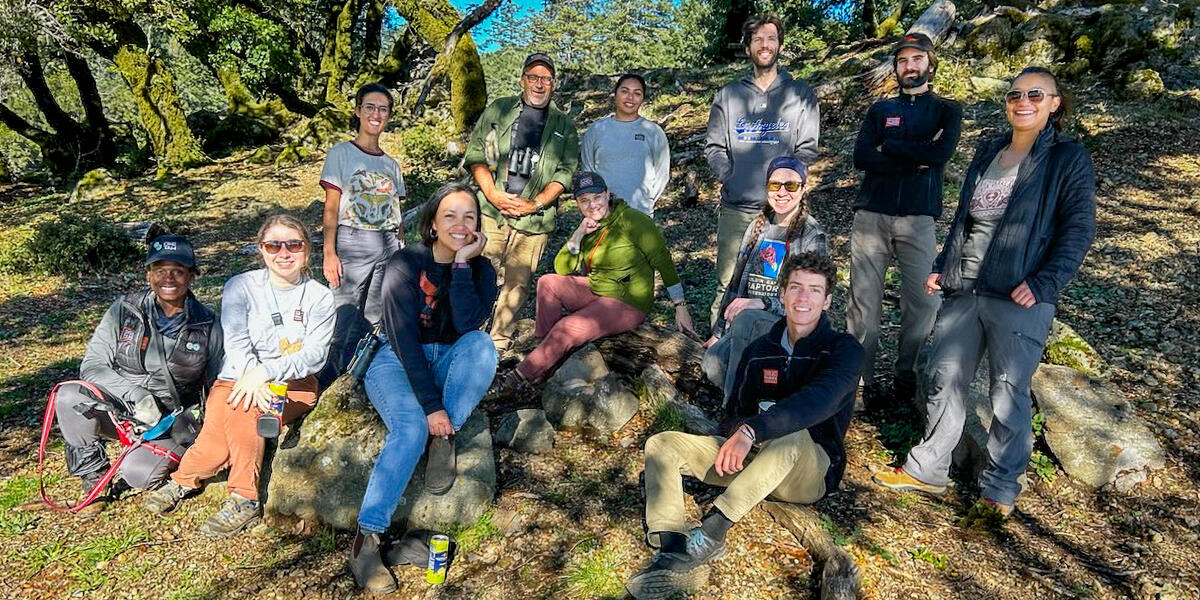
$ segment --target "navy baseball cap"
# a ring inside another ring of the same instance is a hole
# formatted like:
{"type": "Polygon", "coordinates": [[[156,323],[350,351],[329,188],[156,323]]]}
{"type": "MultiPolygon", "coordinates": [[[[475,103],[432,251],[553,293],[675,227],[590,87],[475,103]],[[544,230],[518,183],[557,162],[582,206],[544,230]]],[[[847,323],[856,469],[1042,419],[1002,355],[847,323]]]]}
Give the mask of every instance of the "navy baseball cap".
{"type": "Polygon", "coordinates": [[[768,183],[773,172],[779,169],[790,169],[800,174],[804,183],[807,184],[808,170],[806,164],[796,158],[789,156],[780,156],[771,161],[767,169],[766,178],[768,183]]]}
{"type": "Polygon", "coordinates": [[[166,260],[173,261],[192,269],[196,266],[193,246],[185,237],[171,234],[166,234],[157,237],[149,243],[149,249],[144,265],[149,266],[156,262],[166,260]]]}
{"type": "Polygon", "coordinates": [[[604,192],[608,190],[606,183],[602,177],[597,173],[586,171],[580,171],[575,173],[572,184],[573,191],[576,195],[586,193],[595,193],[604,192]]]}
{"type": "Polygon", "coordinates": [[[529,54],[525,59],[522,68],[522,72],[527,71],[532,65],[540,63],[547,67],[550,71],[552,76],[556,76],[553,60],[547,54],[539,52],[529,54]]]}

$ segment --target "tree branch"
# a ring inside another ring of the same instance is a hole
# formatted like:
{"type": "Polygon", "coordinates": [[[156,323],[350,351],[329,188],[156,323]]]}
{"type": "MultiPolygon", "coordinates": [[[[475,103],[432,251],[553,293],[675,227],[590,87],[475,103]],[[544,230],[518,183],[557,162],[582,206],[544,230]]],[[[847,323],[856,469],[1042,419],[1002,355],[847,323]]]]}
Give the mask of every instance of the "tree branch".
{"type": "Polygon", "coordinates": [[[14,132],[40,145],[47,140],[53,135],[48,132],[30,123],[3,104],[0,104],[0,122],[14,132]]]}
{"type": "Polygon", "coordinates": [[[420,116],[423,112],[425,103],[440,70],[439,65],[443,60],[448,61],[460,38],[467,32],[490,15],[502,4],[504,0],[485,0],[452,28],[446,39],[442,52],[427,74],[413,111],[414,116],[420,116]]]}

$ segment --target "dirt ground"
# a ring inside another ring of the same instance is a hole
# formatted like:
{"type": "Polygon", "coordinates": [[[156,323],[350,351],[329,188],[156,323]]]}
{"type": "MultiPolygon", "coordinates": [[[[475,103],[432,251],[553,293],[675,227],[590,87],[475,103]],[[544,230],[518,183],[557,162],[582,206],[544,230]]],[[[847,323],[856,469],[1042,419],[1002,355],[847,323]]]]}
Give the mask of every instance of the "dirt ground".
{"type": "MultiPolygon", "coordinates": [[[[1195,103],[1176,96],[1153,103],[1116,102],[1101,85],[1081,93],[1074,130],[1089,146],[1099,174],[1099,234],[1082,270],[1064,294],[1057,316],[1079,331],[1113,367],[1110,377],[1168,449],[1168,465],[1130,493],[1090,490],[1058,470],[1041,477],[1033,471],[1016,513],[1000,530],[981,534],[955,525],[975,498],[969,480],[944,499],[879,491],[869,477],[903,455],[921,424],[909,411],[855,420],[848,438],[849,464],[841,488],[814,506],[826,517],[826,529],[859,562],[865,599],[1129,598],[1167,600],[1200,597],[1196,527],[1200,524],[1200,393],[1200,304],[1197,300],[1200,260],[1200,142],[1194,132],[1195,103]]],[[[0,277],[0,596],[15,598],[344,598],[358,595],[344,565],[351,534],[318,526],[296,531],[266,524],[228,541],[214,542],[195,536],[195,529],[219,504],[224,484],[211,485],[201,499],[162,519],[146,514],[133,494],[90,520],[26,508],[37,496],[36,443],[46,393],[53,381],[73,378],[89,334],[116,293],[141,286],[140,275],[77,279],[8,274],[0,277]]],[[[623,581],[652,556],[643,539],[642,444],[654,431],[653,414],[646,410],[613,436],[560,435],[553,455],[538,457],[497,449],[499,490],[494,506],[478,523],[458,533],[465,549],[444,587],[427,586],[420,569],[400,570],[398,598],[621,598],[623,581]]],[[[302,213],[309,223],[319,223],[318,161],[281,169],[246,165],[233,158],[166,178],[117,182],[78,197],[27,186],[0,187],[0,230],[48,213],[99,214],[116,221],[156,220],[196,239],[204,271],[195,289],[202,300],[216,305],[224,279],[254,265],[235,251],[249,241],[262,215],[281,208],[302,213]]],[[[796,539],[758,509],[731,530],[727,555],[715,565],[710,583],[695,597],[705,599],[816,598],[813,563],[796,539]]],[[[668,196],[656,214],[681,268],[692,314],[701,322],[711,299],[716,189],[699,159],[678,163],[668,196]],[[702,177],[700,205],[680,207],[682,175],[694,166],[702,177]]],[[[829,231],[836,262],[847,267],[852,200],[859,180],[849,156],[863,105],[849,102],[827,111],[811,197],[813,212],[829,231]]],[[[715,83],[701,79],[680,82],[648,107],[656,118],[671,114],[667,129],[676,156],[695,152],[715,83]]],[[[947,205],[953,207],[959,180],[979,136],[997,131],[1003,117],[996,103],[969,103],[963,138],[950,170],[947,205]]],[[[73,498],[79,484],[63,474],[60,443],[48,451],[49,490],[58,498],[73,498]]],[[[897,289],[889,292],[879,372],[889,372],[898,320],[897,289]]],[[[576,97],[585,107],[582,123],[603,113],[601,93],[576,97]]],[[[845,284],[835,291],[834,323],[844,324],[845,284]]],[[[689,483],[698,506],[706,506],[717,490],[689,483]]],[[[560,233],[578,221],[575,212],[565,217],[560,233]]],[[[705,75],[719,82],[731,76],[722,70],[705,75]]],[[[663,306],[653,320],[669,322],[663,306]]]]}

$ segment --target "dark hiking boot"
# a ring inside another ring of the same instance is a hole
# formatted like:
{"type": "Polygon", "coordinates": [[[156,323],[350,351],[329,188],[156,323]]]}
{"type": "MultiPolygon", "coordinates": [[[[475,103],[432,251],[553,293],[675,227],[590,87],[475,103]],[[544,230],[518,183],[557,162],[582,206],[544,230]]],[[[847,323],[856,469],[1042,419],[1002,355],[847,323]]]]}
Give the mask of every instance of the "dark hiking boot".
{"type": "Polygon", "coordinates": [[[507,397],[516,398],[523,398],[534,394],[533,385],[527,380],[514,368],[506,373],[498,377],[489,390],[487,396],[495,398],[503,398],[507,397]]]}
{"type": "Polygon", "coordinates": [[[436,436],[431,439],[428,450],[425,473],[425,489],[432,494],[439,495],[447,493],[452,487],[456,478],[456,457],[455,442],[453,436],[436,436]]]}
{"type": "Polygon", "coordinates": [[[681,594],[693,594],[706,584],[711,568],[686,553],[666,552],[659,552],[648,566],[631,577],[625,588],[636,600],[664,600],[677,597],[681,594]]]}
{"type": "Polygon", "coordinates": [[[181,501],[193,492],[195,488],[186,488],[169,479],[166,484],[154,491],[148,493],[142,504],[145,509],[156,514],[164,514],[177,508],[181,501]]]}
{"type": "Polygon", "coordinates": [[[201,525],[198,532],[206,537],[215,538],[229,537],[245,529],[260,520],[262,511],[260,503],[256,500],[245,499],[236,494],[231,494],[229,498],[225,500],[220,510],[201,525]]]}
{"type": "Polygon", "coordinates": [[[393,592],[398,588],[394,577],[384,564],[380,552],[380,536],[376,533],[366,533],[360,530],[356,536],[352,545],[348,565],[357,586],[372,593],[385,594],[393,592]]]}

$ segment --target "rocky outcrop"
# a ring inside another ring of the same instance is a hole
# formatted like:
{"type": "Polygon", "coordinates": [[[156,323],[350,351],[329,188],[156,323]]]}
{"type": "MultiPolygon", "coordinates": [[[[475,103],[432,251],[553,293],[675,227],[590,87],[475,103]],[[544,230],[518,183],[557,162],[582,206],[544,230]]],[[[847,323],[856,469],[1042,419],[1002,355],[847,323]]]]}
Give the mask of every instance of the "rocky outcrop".
{"type": "Polygon", "coordinates": [[[638,410],[638,397],[622,384],[616,374],[610,372],[603,358],[594,346],[589,344],[579,350],[564,362],[546,383],[542,393],[543,405],[547,419],[558,429],[576,430],[585,429],[606,433],[617,431],[629,421],[638,410]]]}
{"type": "MultiPolygon", "coordinates": [[[[276,453],[271,469],[266,510],[269,514],[298,517],[310,522],[323,522],[342,529],[353,529],[356,525],[357,514],[371,470],[385,439],[387,430],[359,387],[343,376],[323,393],[317,406],[302,425],[298,443],[294,447],[281,449],[276,453]]],[[[457,480],[449,492],[441,497],[424,493],[424,459],[417,465],[393,522],[407,521],[410,527],[434,528],[441,524],[454,523],[469,525],[481,515],[494,496],[496,485],[495,463],[487,418],[481,411],[475,411],[455,437],[457,456],[457,480]]]]}
{"type": "Polygon", "coordinates": [[[1149,470],[1162,468],[1165,463],[1164,451],[1143,420],[1134,414],[1128,402],[1111,384],[1085,375],[1071,368],[1042,364],[1034,375],[1032,387],[1037,405],[1044,416],[1044,433],[1046,442],[1066,472],[1075,479],[1097,488],[1110,484],[1119,491],[1126,491],[1147,478],[1149,470]]]}
{"type": "Polygon", "coordinates": [[[552,452],[555,440],[555,431],[547,419],[544,411],[536,409],[522,409],[505,415],[500,421],[495,438],[497,444],[521,452],[537,454],[544,454],[552,452]]]}

